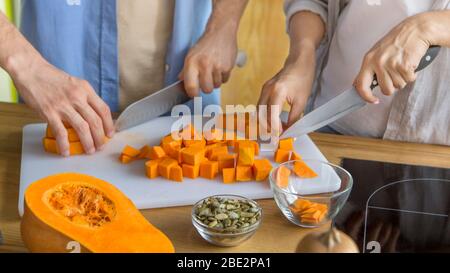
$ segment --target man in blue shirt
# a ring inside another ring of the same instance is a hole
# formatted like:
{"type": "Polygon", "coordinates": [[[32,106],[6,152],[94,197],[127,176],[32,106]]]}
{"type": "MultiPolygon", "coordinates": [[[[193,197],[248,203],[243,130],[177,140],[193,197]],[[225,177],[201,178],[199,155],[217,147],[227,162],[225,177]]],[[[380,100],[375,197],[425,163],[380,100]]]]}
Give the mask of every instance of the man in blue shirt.
{"type": "Polygon", "coordinates": [[[69,146],[65,124],[69,124],[75,129],[86,152],[93,153],[104,145],[105,136],[112,137],[114,129],[110,111],[120,111],[130,103],[180,78],[184,80],[187,93],[191,97],[202,95],[204,104],[219,104],[219,92],[214,90],[227,80],[236,58],[237,50],[236,34],[239,22],[248,0],[138,0],[134,1],[118,0],[38,0],[23,0],[21,29],[24,36],[0,13],[0,66],[10,74],[23,100],[50,124],[62,155],[69,156],[69,146]]]}

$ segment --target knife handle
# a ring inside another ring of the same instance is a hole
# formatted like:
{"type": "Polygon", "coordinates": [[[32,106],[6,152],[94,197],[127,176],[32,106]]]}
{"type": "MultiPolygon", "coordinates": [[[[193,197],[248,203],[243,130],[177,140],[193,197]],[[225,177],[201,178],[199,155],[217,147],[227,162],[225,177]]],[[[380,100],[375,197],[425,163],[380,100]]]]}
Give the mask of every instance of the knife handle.
{"type": "MultiPolygon", "coordinates": [[[[427,67],[429,64],[433,62],[433,61],[437,56],[440,50],[440,46],[436,46],[432,45],[427,51],[426,54],[422,57],[420,62],[416,70],[414,71],[416,72],[420,71],[427,67]]],[[[374,75],[372,83],[370,87],[371,89],[372,90],[379,85],[376,75],[374,75]]]]}

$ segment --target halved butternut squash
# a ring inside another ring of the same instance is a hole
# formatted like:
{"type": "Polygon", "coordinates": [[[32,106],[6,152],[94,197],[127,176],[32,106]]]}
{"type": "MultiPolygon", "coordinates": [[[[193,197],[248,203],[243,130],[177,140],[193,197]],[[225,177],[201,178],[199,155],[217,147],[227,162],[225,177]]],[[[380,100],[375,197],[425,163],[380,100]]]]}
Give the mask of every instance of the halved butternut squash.
{"type": "Polygon", "coordinates": [[[70,242],[76,241],[81,245],[81,252],[174,252],[174,248],[170,240],[163,233],[148,222],[125,195],[112,185],[97,178],[81,174],[69,173],[64,173],[44,178],[30,185],[25,192],[24,213],[21,224],[21,230],[22,238],[27,248],[32,252],[69,252],[66,248],[70,242]]]}

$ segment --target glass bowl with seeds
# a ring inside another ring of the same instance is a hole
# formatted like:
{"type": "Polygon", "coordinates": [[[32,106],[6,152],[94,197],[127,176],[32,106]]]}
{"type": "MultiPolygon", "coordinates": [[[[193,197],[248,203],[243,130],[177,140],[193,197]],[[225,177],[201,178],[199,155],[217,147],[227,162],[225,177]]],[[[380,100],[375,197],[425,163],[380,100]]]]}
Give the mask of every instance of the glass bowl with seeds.
{"type": "Polygon", "coordinates": [[[256,231],[261,223],[262,213],[262,209],[255,201],[238,195],[215,195],[203,199],[199,201],[193,206],[192,213],[192,221],[199,234],[207,241],[215,245],[222,246],[237,246],[250,238],[256,231]]]}

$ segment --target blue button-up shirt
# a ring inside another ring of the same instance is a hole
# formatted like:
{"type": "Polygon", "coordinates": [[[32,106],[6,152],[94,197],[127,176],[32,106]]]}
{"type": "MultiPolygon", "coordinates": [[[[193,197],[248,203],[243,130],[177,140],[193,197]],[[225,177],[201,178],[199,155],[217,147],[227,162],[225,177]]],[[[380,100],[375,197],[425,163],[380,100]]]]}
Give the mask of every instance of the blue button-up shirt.
{"type": "MultiPolygon", "coordinates": [[[[119,89],[118,54],[117,37],[116,0],[23,0],[21,28],[22,32],[50,63],[72,75],[89,81],[98,94],[110,107],[112,111],[119,111],[118,93],[119,89]]],[[[172,38],[167,53],[167,69],[165,81],[166,85],[175,82],[183,66],[185,57],[189,49],[199,39],[203,32],[212,9],[212,0],[176,0],[175,6],[172,38]]],[[[208,95],[202,93],[203,105],[220,104],[220,92],[216,90],[208,95]]]]}

